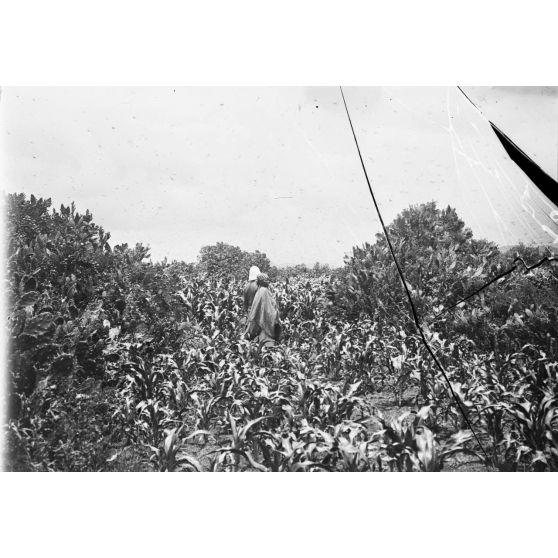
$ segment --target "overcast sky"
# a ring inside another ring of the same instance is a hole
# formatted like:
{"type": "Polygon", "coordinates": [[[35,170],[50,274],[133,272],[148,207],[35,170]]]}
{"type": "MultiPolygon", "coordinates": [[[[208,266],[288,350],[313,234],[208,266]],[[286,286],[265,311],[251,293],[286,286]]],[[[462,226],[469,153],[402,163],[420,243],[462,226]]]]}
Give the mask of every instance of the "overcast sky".
{"type": "MultiPolygon", "coordinates": [[[[96,222],[112,233],[113,241],[150,244],[153,258],[194,260],[202,246],[220,241],[266,252],[274,264],[325,262],[338,265],[354,245],[373,240],[379,226],[354,145],[338,87],[199,88],[183,87],[115,88],[3,88],[0,111],[3,190],[52,197],[54,205],[75,201],[79,211],[91,210],[96,222]]],[[[387,223],[409,204],[432,200],[453,205],[476,234],[506,245],[516,242],[558,242],[558,214],[507,157],[483,117],[455,88],[347,88],[345,93],[373,185],[387,223]]],[[[491,118],[556,179],[558,164],[558,94],[555,88],[467,88],[484,115],[491,118]]]]}

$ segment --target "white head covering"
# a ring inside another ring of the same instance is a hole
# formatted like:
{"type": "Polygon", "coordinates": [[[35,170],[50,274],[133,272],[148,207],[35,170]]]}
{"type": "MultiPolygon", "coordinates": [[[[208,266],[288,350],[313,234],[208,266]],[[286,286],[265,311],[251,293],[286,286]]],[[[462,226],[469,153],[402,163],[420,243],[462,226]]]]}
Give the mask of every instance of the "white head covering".
{"type": "Polygon", "coordinates": [[[260,271],[258,267],[257,266],[253,266],[250,268],[249,275],[249,281],[255,281],[260,273],[260,271]]]}

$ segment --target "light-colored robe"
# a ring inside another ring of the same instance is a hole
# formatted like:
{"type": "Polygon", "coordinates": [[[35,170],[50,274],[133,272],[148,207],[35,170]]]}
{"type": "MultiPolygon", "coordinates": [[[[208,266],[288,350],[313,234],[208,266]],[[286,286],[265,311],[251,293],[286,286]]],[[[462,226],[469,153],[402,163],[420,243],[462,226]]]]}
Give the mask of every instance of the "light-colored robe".
{"type": "Polygon", "coordinates": [[[279,340],[281,335],[281,325],[280,316],[276,302],[269,290],[265,287],[260,286],[255,295],[248,318],[245,334],[251,339],[258,338],[260,345],[275,345],[275,342],[279,340]]]}

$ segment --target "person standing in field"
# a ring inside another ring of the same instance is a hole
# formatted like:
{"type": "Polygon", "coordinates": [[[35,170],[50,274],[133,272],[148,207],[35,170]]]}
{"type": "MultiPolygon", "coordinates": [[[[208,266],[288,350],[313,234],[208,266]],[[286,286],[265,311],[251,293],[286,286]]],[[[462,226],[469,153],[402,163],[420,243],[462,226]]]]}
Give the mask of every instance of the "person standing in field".
{"type": "Polygon", "coordinates": [[[282,329],[278,307],[275,298],[269,290],[269,277],[265,273],[260,273],[257,277],[257,289],[248,317],[245,334],[249,339],[258,341],[260,350],[264,347],[275,346],[281,337],[282,329]]]}
{"type": "Polygon", "coordinates": [[[260,269],[256,266],[252,266],[249,271],[249,277],[248,282],[245,287],[243,297],[243,305],[245,314],[249,314],[257,289],[258,289],[257,282],[257,278],[260,273],[260,269]]]}

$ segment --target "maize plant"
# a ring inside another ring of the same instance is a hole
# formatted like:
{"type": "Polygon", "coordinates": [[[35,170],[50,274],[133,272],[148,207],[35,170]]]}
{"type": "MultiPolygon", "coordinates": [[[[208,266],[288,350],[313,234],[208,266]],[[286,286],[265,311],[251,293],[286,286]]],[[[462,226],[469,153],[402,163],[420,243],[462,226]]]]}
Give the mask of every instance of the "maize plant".
{"type": "MultiPolygon", "coordinates": [[[[558,290],[552,267],[507,277],[457,308],[449,309],[515,258],[487,242],[470,238],[451,208],[439,210],[431,205],[407,210],[389,226],[430,346],[446,373],[437,368],[410,318],[405,294],[384,239],[354,249],[342,269],[270,269],[270,290],[277,300],[285,332],[278,346],[262,349],[244,337],[243,270],[247,260],[226,258],[218,265],[206,259],[216,251],[206,250],[199,264],[146,262],[149,252],[144,246],[108,245],[109,234],[71,206],[52,211],[50,200],[13,195],[8,204],[9,345],[6,438],[8,468],[15,470],[120,470],[197,471],[201,470],[254,471],[421,471],[458,470],[465,463],[478,469],[545,471],[558,469],[558,348],[558,290]]],[[[227,255],[242,255],[242,250],[222,247],[227,255]]]]}

